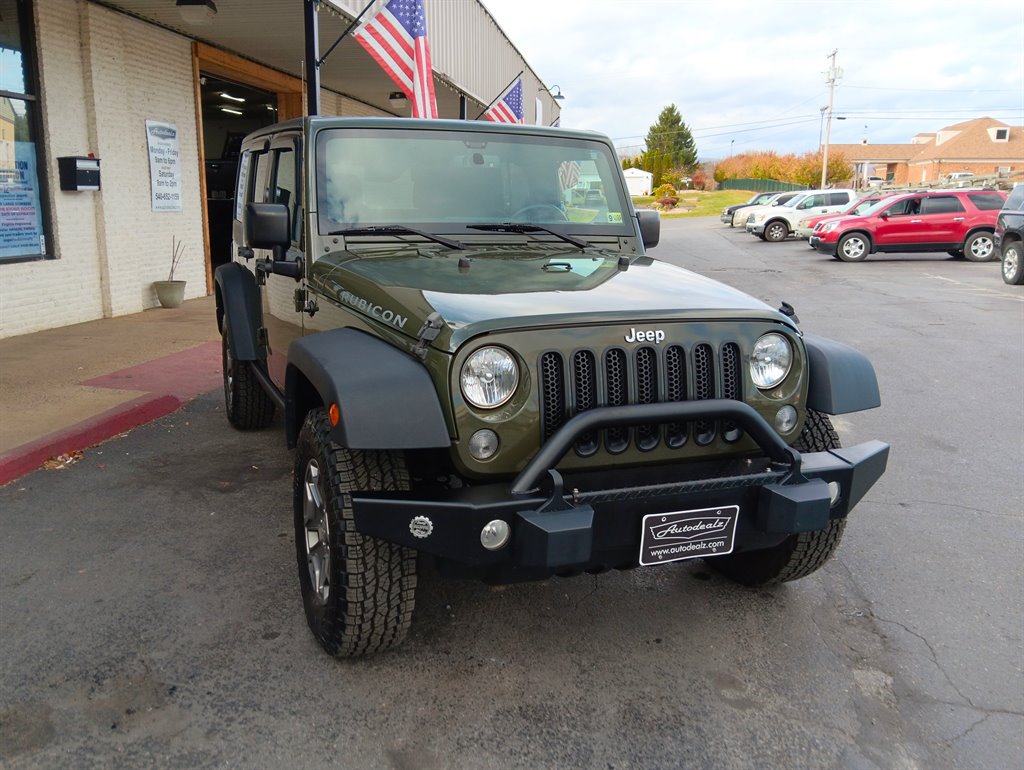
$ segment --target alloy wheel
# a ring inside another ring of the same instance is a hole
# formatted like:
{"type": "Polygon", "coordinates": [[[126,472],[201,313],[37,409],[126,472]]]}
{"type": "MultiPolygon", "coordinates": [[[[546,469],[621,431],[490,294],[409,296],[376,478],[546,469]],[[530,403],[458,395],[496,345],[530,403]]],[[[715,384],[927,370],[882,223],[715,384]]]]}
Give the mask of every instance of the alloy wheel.
{"type": "Polygon", "coordinates": [[[310,582],[313,592],[321,603],[326,603],[330,595],[330,533],[326,503],[322,488],[322,477],[316,459],[311,459],[306,466],[303,488],[303,514],[305,526],[305,543],[310,582]]]}

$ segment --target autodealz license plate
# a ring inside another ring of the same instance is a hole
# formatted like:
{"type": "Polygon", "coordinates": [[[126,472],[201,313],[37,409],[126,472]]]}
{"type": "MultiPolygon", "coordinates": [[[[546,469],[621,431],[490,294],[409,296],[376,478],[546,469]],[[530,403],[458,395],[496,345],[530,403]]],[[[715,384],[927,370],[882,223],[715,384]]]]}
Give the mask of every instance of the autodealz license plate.
{"type": "Polygon", "coordinates": [[[738,505],[714,508],[647,515],[643,517],[641,544],[639,561],[641,565],[661,564],[673,561],[732,553],[739,510],[738,505]]]}

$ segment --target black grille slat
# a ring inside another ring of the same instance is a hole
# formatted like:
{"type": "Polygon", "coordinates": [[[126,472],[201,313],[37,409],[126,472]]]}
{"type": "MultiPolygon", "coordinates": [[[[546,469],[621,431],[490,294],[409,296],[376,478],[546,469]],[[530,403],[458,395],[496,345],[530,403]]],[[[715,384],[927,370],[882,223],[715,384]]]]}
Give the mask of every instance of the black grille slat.
{"type": "MultiPolygon", "coordinates": [[[[694,400],[706,400],[715,398],[715,374],[713,364],[713,354],[711,346],[706,344],[700,344],[695,347],[693,355],[694,375],[694,400]]],[[[700,446],[705,446],[713,442],[716,433],[714,421],[706,420],[698,420],[695,425],[695,440],[700,446]]]]}
{"type": "MultiPolygon", "coordinates": [[[[670,346],[665,352],[666,380],[666,402],[686,401],[687,397],[687,382],[686,357],[683,348],[676,346],[670,346]]],[[[686,422],[675,422],[666,424],[666,442],[669,447],[674,449],[682,446],[686,443],[688,428],[686,422]]]]}
{"type": "Polygon", "coordinates": [[[566,421],[565,395],[562,356],[554,352],[549,352],[541,355],[540,366],[541,408],[542,434],[545,441],[551,437],[566,421]]]}
{"type": "MultiPolygon", "coordinates": [[[[744,393],[743,358],[740,346],[734,342],[725,342],[720,346],[702,342],[689,350],[680,345],[668,345],[664,350],[649,345],[630,350],[614,347],[601,350],[579,350],[566,357],[553,351],[541,354],[538,370],[542,440],[547,441],[573,416],[595,408],[721,398],[743,402],[744,393]]],[[[740,440],[744,433],[734,421],[699,420],[609,428],[584,434],[574,444],[577,455],[588,458],[603,449],[612,454],[624,452],[632,446],[641,451],[652,451],[663,438],[668,449],[680,449],[691,439],[701,446],[708,446],[717,440],[732,443],[740,440]]]]}
{"type": "MultiPolygon", "coordinates": [[[[623,406],[629,403],[628,397],[629,393],[627,364],[625,352],[620,349],[613,348],[606,351],[604,359],[606,382],[606,406],[623,406]]],[[[605,433],[606,448],[612,453],[619,453],[628,448],[629,440],[629,430],[625,428],[610,428],[605,433]]]]}
{"type": "MultiPolygon", "coordinates": [[[[593,408],[598,404],[597,368],[594,354],[590,351],[579,351],[573,357],[573,385],[575,401],[575,413],[578,414],[593,408]]],[[[596,432],[588,432],[578,440],[575,447],[578,454],[582,456],[589,456],[597,452],[599,445],[599,439],[596,432]]]]}
{"type": "MultiPolygon", "coordinates": [[[[734,343],[727,343],[722,348],[721,359],[722,383],[722,397],[729,400],[742,401],[742,377],[740,369],[740,353],[738,345],[734,343]]],[[[735,422],[727,421],[722,424],[723,437],[725,441],[732,443],[737,441],[742,437],[742,432],[735,422]]]]}
{"type": "MultiPolygon", "coordinates": [[[[657,356],[656,352],[651,347],[643,347],[636,350],[636,369],[637,391],[636,403],[641,404],[657,403],[659,399],[657,356]]],[[[658,424],[642,424],[637,427],[636,443],[639,449],[643,451],[649,451],[657,446],[660,436],[660,430],[658,424]]]]}

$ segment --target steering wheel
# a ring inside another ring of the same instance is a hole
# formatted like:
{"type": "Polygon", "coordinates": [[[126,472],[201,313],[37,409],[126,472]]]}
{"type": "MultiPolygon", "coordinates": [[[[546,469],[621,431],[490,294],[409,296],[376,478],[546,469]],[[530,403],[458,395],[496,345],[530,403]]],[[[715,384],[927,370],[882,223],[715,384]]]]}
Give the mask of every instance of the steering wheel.
{"type": "Polygon", "coordinates": [[[568,220],[563,210],[554,204],[546,203],[538,203],[525,206],[516,211],[512,216],[513,221],[524,222],[528,222],[534,220],[542,222],[567,222],[568,220]],[[537,211],[540,215],[536,217],[529,216],[530,211],[537,211]],[[553,219],[550,212],[554,212],[554,217],[553,219]]]}

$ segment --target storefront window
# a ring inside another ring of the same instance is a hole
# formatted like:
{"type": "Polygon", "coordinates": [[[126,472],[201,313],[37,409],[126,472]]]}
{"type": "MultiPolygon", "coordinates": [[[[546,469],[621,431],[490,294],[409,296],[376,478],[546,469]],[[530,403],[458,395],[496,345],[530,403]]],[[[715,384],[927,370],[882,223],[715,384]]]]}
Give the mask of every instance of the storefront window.
{"type": "Polygon", "coordinates": [[[0,261],[45,255],[47,251],[42,185],[37,103],[31,43],[31,7],[28,0],[0,0],[0,261]]]}

